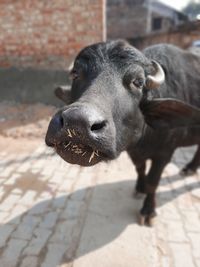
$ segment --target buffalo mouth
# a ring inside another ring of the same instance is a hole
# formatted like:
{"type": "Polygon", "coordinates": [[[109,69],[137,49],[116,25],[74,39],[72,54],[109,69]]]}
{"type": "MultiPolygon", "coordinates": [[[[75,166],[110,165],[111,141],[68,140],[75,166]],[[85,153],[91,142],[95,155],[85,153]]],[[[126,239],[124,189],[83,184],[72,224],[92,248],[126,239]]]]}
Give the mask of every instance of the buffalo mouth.
{"type": "Polygon", "coordinates": [[[94,165],[99,162],[103,160],[103,155],[99,150],[95,150],[91,147],[87,145],[83,145],[83,144],[70,141],[66,142],[64,142],[60,144],[55,147],[57,154],[63,158],[66,162],[73,164],[77,164],[83,166],[90,166],[94,165]]]}
{"type": "Polygon", "coordinates": [[[59,141],[55,142],[53,146],[57,154],[64,160],[69,163],[73,164],[77,164],[81,166],[91,166],[96,164],[101,161],[106,160],[107,157],[106,154],[102,152],[98,149],[91,145],[90,146],[90,142],[88,142],[88,140],[84,142],[79,139],[81,138],[77,138],[77,135],[73,137],[73,132],[69,130],[67,132],[67,140],[65,137],[65,140],[59,141]]]}

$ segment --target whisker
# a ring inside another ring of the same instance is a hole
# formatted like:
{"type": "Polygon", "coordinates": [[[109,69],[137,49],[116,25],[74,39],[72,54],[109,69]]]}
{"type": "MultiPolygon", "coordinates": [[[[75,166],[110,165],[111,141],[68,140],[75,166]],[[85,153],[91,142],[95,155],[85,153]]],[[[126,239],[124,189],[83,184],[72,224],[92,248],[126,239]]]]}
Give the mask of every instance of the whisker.
{"type": "Polygon", "coordinates": [[[74,129],[72,129],[72,133],[73,133],[75,137],[76,135],[76,133],[74,129]]]}
{"type": "Polygon", "coordinates": [[[89,164],[91,162],[95,155],[95,151],[93,151],[89,159],[89,164]]]}
{"type": "Polygon", "coordinates": [[[68,129],[67,128],[68,136],[72,138],[72,134],[70,130],[68,129]]]}
{"type": "Polygon", "coordinates": [[[64,145],[64,148],[66,148],[71,144],[71,140],[67,145],[64,145]]]}
{"type": "Polygon", "coordinates": [[[95,155],[99,157],[99,153],[98,155],[99,151],[97,149],[95,152],[95,155]]]}

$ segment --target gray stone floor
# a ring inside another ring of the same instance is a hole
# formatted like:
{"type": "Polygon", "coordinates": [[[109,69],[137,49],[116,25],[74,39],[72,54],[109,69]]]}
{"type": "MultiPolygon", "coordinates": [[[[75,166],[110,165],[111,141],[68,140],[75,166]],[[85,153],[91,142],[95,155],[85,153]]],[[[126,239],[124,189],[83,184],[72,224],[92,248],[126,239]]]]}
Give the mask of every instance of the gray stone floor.
{"type": "Polygon", "coordinates": [[[176,152],[172,162],[165,168],[157,196],[158,215],[152,228],[138,225],[138,212],[142,205],[142,199],[134,199],[132,195],[136,177],[136,170],[124,152],[117,160],[107,164],[103,163],[89,168],[83,168],[65,163],[42,143],[38,141],[31,150],[23,147],[23,141],[15,153],[9,147],[0,152],[0,267],[55,267],[59,266],[90,267],[200,267],[200,173],[186,178],[180,177],[179,172],[180,168],[191,158],[195,148],[180,149],[176,152]]]}

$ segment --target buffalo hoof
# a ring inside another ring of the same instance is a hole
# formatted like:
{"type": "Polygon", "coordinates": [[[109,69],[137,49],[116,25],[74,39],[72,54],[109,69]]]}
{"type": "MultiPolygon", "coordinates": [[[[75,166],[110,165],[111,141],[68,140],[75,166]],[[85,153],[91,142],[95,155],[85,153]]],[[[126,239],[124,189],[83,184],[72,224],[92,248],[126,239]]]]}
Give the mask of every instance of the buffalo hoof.
{"type": "Polygon", "coordinates": [[[188,168],[190,167],[186,167],[184,168],[180,171],[180,175],[185,176],[183,177],[190,176],[196,174],[196,170],[194,169],[188,168]]]}
{"type": "Polygon", "coordinates": [[[147,226],[150,227],[154,226],[155,222],[156,212],[154,212],[150,214],[145,214],[145,215],[140,213],[139,218],[139,225],[143,226],[147,226]]]}
{"type": "Polygon", "coordinates": [[[140,225],[152,226],[153,224],[154,219],[156,216],[157,215],[155,210],[155,206],[153,205],[148,205],[151,204],[147,202],[147,199],[146,199],[143,207],[140,212],[140,219],[139,221],[140,225]]]}

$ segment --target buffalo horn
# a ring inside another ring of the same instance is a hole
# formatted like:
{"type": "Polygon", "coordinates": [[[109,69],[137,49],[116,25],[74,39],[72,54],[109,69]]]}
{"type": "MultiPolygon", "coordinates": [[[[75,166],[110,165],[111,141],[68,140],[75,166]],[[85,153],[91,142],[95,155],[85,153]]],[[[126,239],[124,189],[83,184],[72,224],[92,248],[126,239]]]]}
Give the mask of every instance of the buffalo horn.
{"type": "Polygon", "coordinates": [[[155,74],[153,75],[148,75],[147,77],[146,84],[146,88],[149,89],[153,89],[157,88],[164,82],[165,78],[165,74],[160,64],[157,62],[153,60],[152,59],[152,64],[155,70],[155,74]]]}

